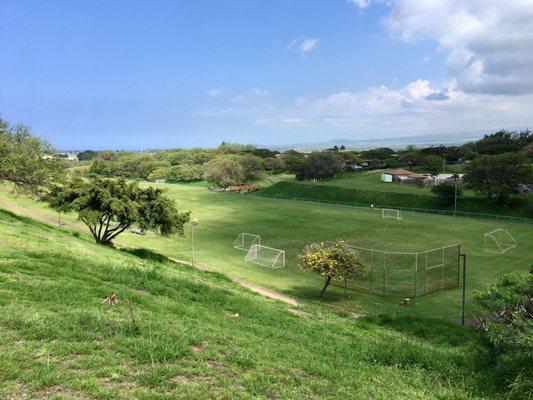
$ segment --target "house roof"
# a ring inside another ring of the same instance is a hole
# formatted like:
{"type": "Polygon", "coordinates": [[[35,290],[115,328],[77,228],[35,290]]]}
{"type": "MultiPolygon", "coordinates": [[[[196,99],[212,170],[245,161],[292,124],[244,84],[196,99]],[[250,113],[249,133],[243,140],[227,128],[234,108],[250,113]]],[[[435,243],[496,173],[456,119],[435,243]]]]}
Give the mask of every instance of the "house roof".
{"type": "Polygon", "coordinates": [[[413,178],[424,178],[426,177],[422,174],[416,173],[403,169],[392,169],[382,172],[388,174],[395,176],[407,176],[413,178]]]}
{"type": "Polygon", "coordinates": [[[390,170],[386,170],[383,172],[392,175],[408,175],[408,176],[413,174],[413,172],[403,169],[388,169],[390,170]]]}

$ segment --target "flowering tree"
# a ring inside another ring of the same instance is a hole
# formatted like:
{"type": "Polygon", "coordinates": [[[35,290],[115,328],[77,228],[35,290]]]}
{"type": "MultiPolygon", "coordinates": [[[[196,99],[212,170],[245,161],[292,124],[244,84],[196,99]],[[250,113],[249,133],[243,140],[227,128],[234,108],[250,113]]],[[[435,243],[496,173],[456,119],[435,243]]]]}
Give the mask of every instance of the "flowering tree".
{"type": "Polygon", "coordinates": [[[312,244],[306,247],[302,253],[298,255],[299,263],[300,267],[306,270],[314,272],[324,276],[325,280],[323,287],[317,297],[322,297],[333,278],[345,280],[365,276],[368,268],[360,259],[359,252],[351,247],[342,239],[332,243],[321,242],[312,244]]]}

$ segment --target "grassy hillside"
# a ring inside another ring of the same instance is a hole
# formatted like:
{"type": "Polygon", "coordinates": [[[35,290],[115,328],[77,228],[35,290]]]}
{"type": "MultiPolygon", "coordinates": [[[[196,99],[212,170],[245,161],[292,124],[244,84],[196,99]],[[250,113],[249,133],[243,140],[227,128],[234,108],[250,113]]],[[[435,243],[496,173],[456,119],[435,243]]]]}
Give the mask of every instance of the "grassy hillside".
{"type": "MultiPolygon", "coordinates": [[[[276,183],[261,190],[257,194],[261,195],[300,199],[309,199],[333,201],[351,204],[368,205],[373,204],[382,206],[453,210],[453,206],[445,208],[438,203],[436,196],[432,195],[428,188],[419,188],[415,186],[393,183],[388,184],[372,182],[375,176],[368,175],[362,175],[361,179],[343,178],[317,183],[290,181],[284,181],[276,183]]],[[[464,197],[460,198],[458,205],[458,211],[494,214],[533,218],[533,196],[529,195],[517,198],[511,207],[507,206],[500,206],[482,197],[475,196],[467,191],[464,197]]]]}
{"type": "MultiPolygon", "coordinates": [[[[529,226],[488,221],[478,221],[432,215],[405,215],[403,220],[384,220],[374,211],[269,199],[246,195],[227,195],[210,192],[200,185],[158,184],[157,187],[167,189],[167,195],[176,200],[181,210],[192,210],[193,216],[199,219],[199,224],[195,230],[196,261],[233,278],[241,279],[312,302],[317,302],[316,295],[323,282],[321,277],[301,270],[297,265],[296,255],[310,242],[343,238],[356,245],[390,251],[421,251],[459,242],[468,256],[467,295],[467,316],[475,315],[478,311],[471,300],[473,291],[497,281],[502,274],[513,271],[526,271],[530,266],[533,253],[533,230],[529,226]],[[287,267],[275,270],[244,262],[244,252],[233,249],[233,242],[240,232],[260,233],[264,244],[286,250],[287,267]],[[519,246],[503,255],[483,252],[483,234],[498,227],[507,228],[519,242],[519,246]]],[[[342,288],[330,287],[320,303],[346,311],[371,314],[394,313],[402,315],[437,316],[455,320],[460,316],[461,292],[459,288],[412,299],[412,307],[400,307],[398,297],[385,298],[357,292],[349,292],[347,299],[342,288]]],[[[122,246],[141,247],[178,259],[191,260],[190,226],[186,226],[186,238],[163,238],[155,236],[141,236],[127,233],[119,237],[118,244],[122,246]]],[[[20,197],[16,198],[0,190],[0,200],[26,207],[22,212],[34,211],[49,217],[58,216],[42,203],[20,197]]],[[[63,215],[62,220],[87,232],[86,228],[77,222],[74,215],[63,215]]]]}
{"type": "Polygon", "coordinates": [[[407,399],[468,398],[499,398],[491,384],[490,366],[482,361],[485,351],[476,334],[468,330],[430,319],[387,317],[368,319],[355,319],[343,313],[331,313],[317,307],[296,310],[246,291],[220,275],[202,272],[169,261],[148,251],[121,251],[95,245],[84,235],[56,228],[0,210],[0,399],[146,399],[185,398],[189,399],[268,398],[318,399],[329,398],[403,398],[407,399]],[[118,303],[111,307],[102,300],[114,293],[118,295],[118,303]]]}

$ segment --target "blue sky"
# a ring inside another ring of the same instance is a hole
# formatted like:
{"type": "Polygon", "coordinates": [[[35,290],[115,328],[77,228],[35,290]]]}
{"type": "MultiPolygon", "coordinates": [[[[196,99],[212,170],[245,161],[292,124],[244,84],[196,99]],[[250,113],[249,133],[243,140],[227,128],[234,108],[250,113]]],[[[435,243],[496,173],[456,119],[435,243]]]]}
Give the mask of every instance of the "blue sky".
{"type": "Polygon", "coordinates": [[[467,7],[451,0],[434,1],[432,6],[420,7],[420,2],[405,0],[209,1],[45,1],[3,0],[0,10],[0,115],[11,122],[29,124],[34,132],[60,148],[137,148],[215,146],[223,140],[243,143],[280,144],[320,141],[338,138],[361,139],[428,134],[486,131],[502,128],[523,128],[531,124],[532,67],[530,27],[533,11],[526,1],[511,0],[504,10],[497,1],[487,0],[467,7]],[[493,24],[499,25],[500,37],[498,44],[490,33],[493,24]],[[515,28],[517,17],[526,22],[523,32],[515,28]],[[484,11],[493,10],[490,19],[484,11]]]}

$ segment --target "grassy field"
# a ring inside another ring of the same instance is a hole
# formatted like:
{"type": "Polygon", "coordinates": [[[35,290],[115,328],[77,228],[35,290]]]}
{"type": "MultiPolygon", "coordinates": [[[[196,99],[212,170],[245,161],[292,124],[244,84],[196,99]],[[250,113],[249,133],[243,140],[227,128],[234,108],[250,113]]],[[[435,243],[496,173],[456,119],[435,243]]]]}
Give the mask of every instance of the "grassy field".
{"type": "MultiPolygon", "coordinates": [[[[259,192],[264,195],[294,198],[302,198],[344,202],[365,205],[376,204],[393,207],[408,207],[434,209],[453,210],[453,206],[445,207],[438,203],[436,196],[432,194],[429,187],[421,188],[415,185],[395,183],[385,183],[380,181],[381,171],[368,171],[367,172],[345,173],[334,179],[316,182],[289,180],[280,181],[266,187],[259,192]]],[[[470,190],[465,190],[463,195],[458,201],[458,211],[506,215],[520,217],[533,217],[533,195],[524,195],[514,199],[512,206],[500,206],[484,197],[477,196],[470,190]]]]}
{"type": "Polygon", "coordinates": [[[493,379],[483,345],[475,332],[437,320],[411,317],[353,318],[345,313],[333,312],[311,305],[296,309],[251,293],[220,275],[201,271],[166,260],[145,250],[123,251],[96,245],[86,236],[0,210],[0,363],[0,399],[206,399],[251,398],[338,399],[355,398],[456,399],[503,398],[492,385],[493,379]],[[112,294],[118,294],[118,303],[112,307],[103,300],[112,294]]]}
{"type": "MultiPolygon", "coordinates": [[[[380,212],[323,205],[268,199],[247,195],[227,195],[209,192],[203,184],[187,185],[158,184],[168,190],[168,195],[176,200],[182,210],[189,210],[200,220],[195,232],[197,261],[231,277],[242,279],[312,302],[317,302],[315,295],[323,282],[319,276],[298,270],[295,255],[311,242],[343,238],[355,245],[390,251],[422,251],[460,242],[468,256],[467,297],[467,317],[478,312],[471,301],[472,292],[494,282],[503,274],[510,271],[527,270],[531,265],[533,254],[533,231],[530,226],[497,223],[492,221],[484,222],[432,215],[408,214],[402,220],[382,219],[380,212]],[[240,232],[261,234],[263,244],[285,250],[287,254],[287,268],[275,270],[244,262],[244,252],[232,249],[233,241],[240,232]],[[498,227],[507,228],[519,242],[519,246],[503,255],[483,252],[483,234],[498,227]]],[[[398,306],[399,298],[384,298],[351,291],[347,300],[341,288],[331,287],[320,303],[357,312],[375,314],[423,315],[457,319],[460,314],[460,288],[449,290],[414,299],[411,307],[398,306]]],[[[120,237],[116,244],[127,247],[144,247],[173,258],[191,260],[190,232],[187,227],[187,238],[162,238],[155,236],[140,236],[128,233],[120,237]]],[[[0,198],[20,204],[43,213],[54,214],[42,204],[22,198],[14,198],[3,190],[0,198]]],[[[66,216],[65,220],[75,222],[74,216],[66,216]]]]}

